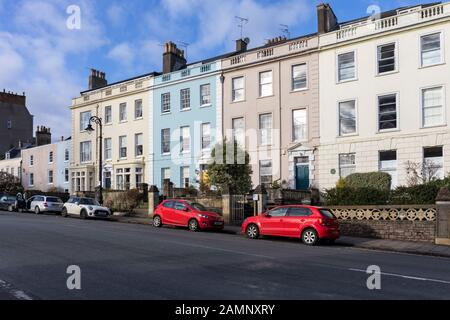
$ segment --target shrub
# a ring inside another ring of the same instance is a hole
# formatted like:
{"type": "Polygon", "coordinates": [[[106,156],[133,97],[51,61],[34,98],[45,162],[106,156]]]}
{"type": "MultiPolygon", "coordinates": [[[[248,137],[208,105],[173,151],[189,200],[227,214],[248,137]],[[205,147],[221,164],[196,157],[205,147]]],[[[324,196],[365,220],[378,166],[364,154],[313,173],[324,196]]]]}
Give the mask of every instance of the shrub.
{"type": "Polygon", "coordinates": [[[371,172],[369,173],[355,173],[350,175],[345,178],[345,187],[354,188],[354,189],[363,188],[370,188],[380,190],[391,190],[391,184],[392,178],[388,173],[384,172],[371,172]]]}
{"type": "Polygon", "coordinates": [[[388,201],[390,192],[387,190],[381,190],[374,188],[356,188],[345,187],[341,188],[335,188],[327,190],[321,195],[326,205],[383,205],[388,201]]]}
{"type": "Polygon", "coordinates": [[[118,212],[131,213],[138,207],[144,196],[136,189],[130,189],[132,190],[117,192],[109,192],[105,193],[105,199],[104,204],[114,212],[118,212]]]}

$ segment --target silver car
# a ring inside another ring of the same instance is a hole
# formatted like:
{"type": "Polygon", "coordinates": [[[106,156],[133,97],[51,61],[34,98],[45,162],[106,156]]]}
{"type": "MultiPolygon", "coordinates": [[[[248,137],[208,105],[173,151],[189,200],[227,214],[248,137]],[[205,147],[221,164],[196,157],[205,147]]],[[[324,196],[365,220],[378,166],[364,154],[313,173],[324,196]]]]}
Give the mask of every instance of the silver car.
{"type": "Polygon", "coordinates": [[[36,195],[27,200],[27,209],[35,213],[36,214],[40,214],[46,212],[61,213],[63,208],[64,203],[60,198],[51,196],[46,196],[36,195]]]}

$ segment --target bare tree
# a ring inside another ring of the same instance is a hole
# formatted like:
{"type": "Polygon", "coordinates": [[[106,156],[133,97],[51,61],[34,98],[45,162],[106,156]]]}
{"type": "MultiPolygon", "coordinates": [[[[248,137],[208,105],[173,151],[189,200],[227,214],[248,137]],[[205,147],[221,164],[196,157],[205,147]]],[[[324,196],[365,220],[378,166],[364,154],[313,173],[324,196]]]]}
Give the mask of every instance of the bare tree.
{"type": "Polygon", "coordinates": [[[413,186],[427,183],[439,179],[437,174],[441,168],[440,165],[430,160],[427,160],[421,163],[420,162],[406,161],[405,165],[407,176],[407,182],[409,186],[413,186]]]}

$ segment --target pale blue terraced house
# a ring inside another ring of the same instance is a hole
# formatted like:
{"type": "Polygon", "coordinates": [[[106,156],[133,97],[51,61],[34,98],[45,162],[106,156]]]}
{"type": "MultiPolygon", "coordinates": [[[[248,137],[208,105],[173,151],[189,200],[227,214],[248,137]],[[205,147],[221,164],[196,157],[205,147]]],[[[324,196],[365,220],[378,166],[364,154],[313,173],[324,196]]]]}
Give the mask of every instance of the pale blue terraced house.
{"type": "Polygon", "coordinates": [[[220,62],[213,59],[187,65],[184,56],[184,52],[171,42],[166,44],[163,59],[163,73],[154,79],[154,87],[150,94],[153,99],[153,107],[150,112],[150,124],[153,124],[153,138],[149,139],[150,146],[149,150],[153,150],[150,161],[153,165],[150,183],[162,190],[164,180],[169,179],[177,187],[184,187],[193,186],[198,188],[210,158],[211,150],[221,134],[222,122],[222,111],[220,62]]]}

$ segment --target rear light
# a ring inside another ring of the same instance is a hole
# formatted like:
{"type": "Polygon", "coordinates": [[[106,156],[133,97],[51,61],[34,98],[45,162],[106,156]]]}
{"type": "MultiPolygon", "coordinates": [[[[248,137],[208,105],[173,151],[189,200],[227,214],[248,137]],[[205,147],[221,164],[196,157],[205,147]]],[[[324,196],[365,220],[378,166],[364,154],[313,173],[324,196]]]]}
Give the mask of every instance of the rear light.
{"type": "Polygon", "coordinates": [[[45,207],[48,207],[48,204],[47,203],[43,203],[44,208],[45,207]]]}
{"type": "Polygon", "coordinates": [[[321,218],[320,220],[319,218],[319,224],[323,226],[332,226],[332,224],[329,219],[325,219],[321,218]]]}

